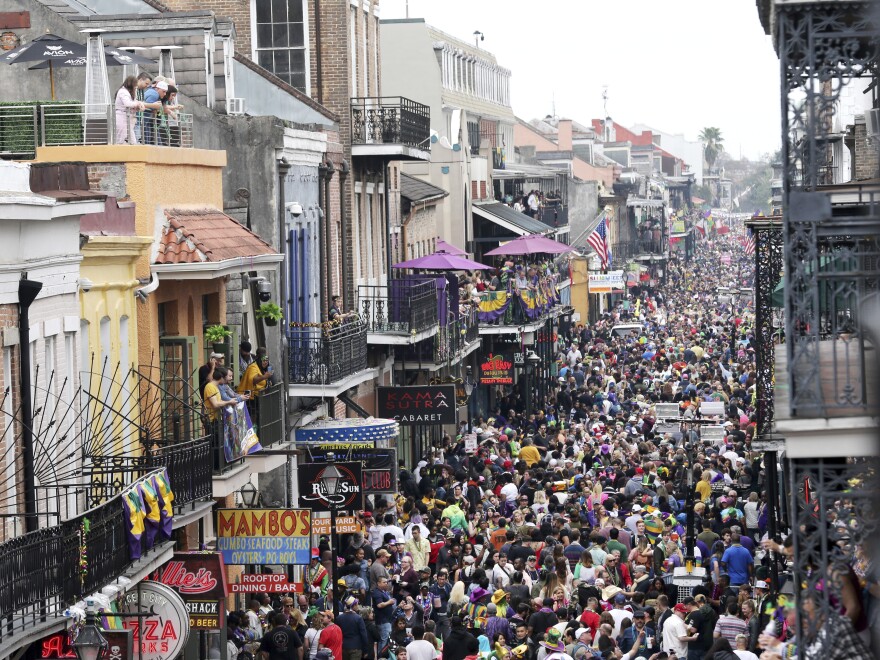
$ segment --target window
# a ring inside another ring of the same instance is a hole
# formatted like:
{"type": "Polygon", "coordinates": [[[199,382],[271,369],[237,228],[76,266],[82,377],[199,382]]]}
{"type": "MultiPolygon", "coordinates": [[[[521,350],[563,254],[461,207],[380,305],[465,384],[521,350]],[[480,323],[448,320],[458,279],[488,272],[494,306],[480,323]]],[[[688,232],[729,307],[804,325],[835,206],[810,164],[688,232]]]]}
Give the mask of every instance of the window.
{"type": "Polygon", "coordinates": [[[255,58],[258,64],[294,87],[308,94],[307,43],[307,17],[304,13],[304,0],[251,0],[252,4],[251,16],[255,16],[255,58]]]}

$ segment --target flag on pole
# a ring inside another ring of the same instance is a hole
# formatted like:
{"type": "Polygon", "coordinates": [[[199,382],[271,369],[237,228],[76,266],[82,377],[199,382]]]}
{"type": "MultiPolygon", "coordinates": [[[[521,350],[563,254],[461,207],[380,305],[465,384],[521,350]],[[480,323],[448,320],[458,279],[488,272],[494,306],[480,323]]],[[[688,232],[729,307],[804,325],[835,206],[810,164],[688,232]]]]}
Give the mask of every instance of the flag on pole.
{"type": "Polygon", "coordinates": [[[587,243],[594,249],[601,259],[602,269],[606,270],[610,267],[612,256],[610,245],[608,237],[606,220],[604,216],[592,233],[588,236],[587,243]]]}
{"type": "Polygon", "coordinates": [[[744,237],[743,244],[744,250],[747,255],[753,255],[755,252],[755,238],[753,233],[751,229],[747,229],[745,239],[744,237]]]}

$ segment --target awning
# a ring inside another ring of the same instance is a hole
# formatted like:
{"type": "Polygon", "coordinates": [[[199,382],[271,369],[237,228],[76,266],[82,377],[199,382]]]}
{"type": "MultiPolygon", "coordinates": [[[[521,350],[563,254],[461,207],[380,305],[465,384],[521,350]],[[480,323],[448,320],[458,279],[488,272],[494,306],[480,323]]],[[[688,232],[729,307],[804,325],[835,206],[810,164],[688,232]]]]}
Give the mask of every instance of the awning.
{"type": "Polygon", "coordinates": [[[634,207],[638,206],[643,207],[659,208],[665,206],[665,202],[661,199],[657,199],[635,198],[631,197],[627,199],[627,207],[634,207]]]}
{"type": "Polygon", "coordinates": [[[540,222],[501,203],[491,203],[489,204],[473,204],[472,208],[474,213],[520,236],[536,234],[544,235],[552,233],[556,230],[540,222]]]}

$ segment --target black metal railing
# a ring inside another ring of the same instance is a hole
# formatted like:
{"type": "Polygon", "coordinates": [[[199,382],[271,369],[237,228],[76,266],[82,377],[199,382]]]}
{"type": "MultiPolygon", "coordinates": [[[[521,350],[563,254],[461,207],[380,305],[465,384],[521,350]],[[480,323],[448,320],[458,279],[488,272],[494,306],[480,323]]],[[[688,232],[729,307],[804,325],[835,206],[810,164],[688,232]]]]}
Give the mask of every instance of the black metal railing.
{"type": "Polygon", "coordinates": [[[86,595],[95,592],[122,575],[131,564],[131,552],[126,532],[125,511],[119,495],[105,503],[60,524],[22,535],[0,545],[0,617],[3,621],[0,631],[1,641],[61,614],[64,609],[86,595]],[[85,564],[81,563],[83,547],[85,551],[85,564]]]}
{"type": "Polygon", "coordinates": [[[301,384],[316,385],[336,382],[367,368],[367,327],[357,317],[335,325],[325,324],[293,327],[288,330],[288,359],[289,381],[292,385],[301,384]]]}
{"type": "Polygon", "coordinates": [[[647,255],[659,255],[663,254],[662,241],[634,239],[629,241],[624,241],[612,244],[612,254],[615,261],[630,259],[647,255]]]}
{"type": "Polygon", "coordinates": [[[427,149],[430,136],[430,107],[403,97],[356,97],[351,99],[351,144],[398,144],[427,149]]]}
{"type": "Polygon", "coordinates": [[[557,228],[567,226],[568,224],[568,207],[560,202],[549,202],[542,206],[539,210],[535,217],[539,221],[549,227],[557,228]]]}
{"type": "Polygon", "coordinates": [[[268,447],[283,441],[283,422],[282,417],[285,407],[285,395],[283,391],[283,384],[278,383],[258,392],[249,406],[251,412],[252,422],[255,426],[260,443],[264,447],[268,447]]]}
{"type": "Polygon", "coordinates": [[[363,285],[358,287],[358,297],[361,320],[366,325],[368,332],[406,334],[414,334],[430,329],[438,324],[438,300],[436,282],[432,280],[417,281],[402,279],[391,280],[388,286],[363,285]]]}

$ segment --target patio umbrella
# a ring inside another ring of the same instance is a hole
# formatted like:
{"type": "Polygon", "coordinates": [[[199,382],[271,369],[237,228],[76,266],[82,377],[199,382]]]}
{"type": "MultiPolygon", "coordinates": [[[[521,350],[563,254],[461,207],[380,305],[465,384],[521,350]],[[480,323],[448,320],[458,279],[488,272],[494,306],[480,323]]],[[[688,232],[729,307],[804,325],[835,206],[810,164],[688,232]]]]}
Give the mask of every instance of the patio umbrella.
{"type": "Polygon", "coordinates": [[[460,270],[491,270],[492,267],[455,255],[449,253],[442,250],[439,250],[429,255],[392,265],[395,268],[405,268],[443,271],[460,270]]]}
{"type": "Polygon", "coordinates": [[[542,253],[547,254],[559,254],[567,252],[573,249],[572,247],[567,245],[540,235],[525,235],[485,253],[488,256],[503,255],[507,256],[516,255],[538,254],[542,253]]]}
{"type": "Polygon", "coordinates": [[[435,250],[441,250],[447,253],[452,255],[466,257],[467,255],[466,251],[461,250],[453,245],[448,243],[442,239],[438,238],[435,242],[435,250]]]}
{"type": "MultiPolygon", "coordinates": [[[[125,50],[112,47],[105,47],[105,61],[108,66],[123,66],[136,64],[140,65],[145,64],[158,64],[155,61],[125,50]]],[[[30,67],[29,70],[35,70],[48,68],[52,66],[56,68],[69,67],[84,67],[87,63],[87,57],[84,55],[80,57],[71,57],[63,60],[54,62],[47,60],[30,67]]]]}
{"type": "Polygon", "coordinates": [[[53,62],[62,62],[68,59],[81,58],[85,59],[87,55],[87,48],[85,44],[78,44],[53,34],[47,33],[25,44],[7,52],[0,56],[0,63],[13,64],[20,62],[47,61],[50,74],[51,99],[55,99],[54,77],[53,70],[53,62]]]}

